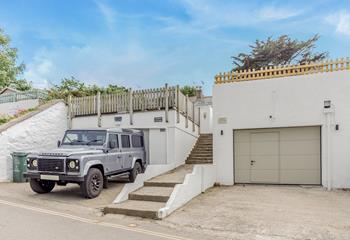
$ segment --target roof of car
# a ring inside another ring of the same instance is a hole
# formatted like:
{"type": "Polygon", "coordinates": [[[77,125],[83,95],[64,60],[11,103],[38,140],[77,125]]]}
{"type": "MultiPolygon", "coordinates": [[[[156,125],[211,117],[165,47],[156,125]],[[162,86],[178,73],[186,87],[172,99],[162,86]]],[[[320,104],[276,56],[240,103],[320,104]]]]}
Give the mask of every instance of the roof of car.
{"type": "Polygon", "coordinates": [[[68,129],[71,130],[78,130],[95,131],[102,131],[102,130],[111,132],[126,133],[140,133],[143,131],[135,129],[118,128],[83,128],[85,129],[78,128],[80,129],[76,128],[78,129],[68,129]]]}

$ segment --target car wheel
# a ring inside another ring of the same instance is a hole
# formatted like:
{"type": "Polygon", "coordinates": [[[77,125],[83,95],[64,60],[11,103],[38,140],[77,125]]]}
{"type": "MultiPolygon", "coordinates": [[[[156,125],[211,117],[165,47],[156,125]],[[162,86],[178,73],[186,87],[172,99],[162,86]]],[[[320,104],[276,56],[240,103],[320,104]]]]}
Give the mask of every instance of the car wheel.
{"type": "Polygon", "coordinates": [[[40,194],[48,193],[52,191],[55,186],[55,182],[53,181],[43,180],[31,179],[30,182],[30,186],[33,191],[40,194]]]}
{"type": "Polygon", "coordinates": [[[141,173],[142,173],[142,168],[140,163],[138,162],[136,162],[133,169],[130,172],[129,176],[129,180],[130,182],[134,182],[136,178],[137,175],[141,173]]]}
{"type": "Polygon", "coordinates": [[[86,178],[84,182],[82,182],[80,186],[83,194],[85,197],[91,199],[97,197],[101,192],[103,187],[104,181],[103,175],[101,171],[99,169],[95,168],[90,168],[86,176],[86,178]]]}

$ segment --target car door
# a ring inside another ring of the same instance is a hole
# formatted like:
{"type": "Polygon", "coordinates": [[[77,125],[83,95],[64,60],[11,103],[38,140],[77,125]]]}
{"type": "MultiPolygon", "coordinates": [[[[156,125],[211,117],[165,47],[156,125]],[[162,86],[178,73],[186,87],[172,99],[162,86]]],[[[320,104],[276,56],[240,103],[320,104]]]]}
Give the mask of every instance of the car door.
{"type": "Polygon", "coordinates": [[[120,170],[122,167],[122,161],[123,161],[121,152],[120,152],[118,135],[114,133],[110,133],[108,139],[108,145],[109,149],[108,156],[108,167],[110,172],[114,172],[120,170]]]}
{"type": "Polygon", "coordinates": [[[133,157],[131,149],[130,136],[131,135],[125,134],[121,134],[122,156],[123,154],[123,164],[122,168],[125,169],[130,169],[132,165],[133,157]]]}

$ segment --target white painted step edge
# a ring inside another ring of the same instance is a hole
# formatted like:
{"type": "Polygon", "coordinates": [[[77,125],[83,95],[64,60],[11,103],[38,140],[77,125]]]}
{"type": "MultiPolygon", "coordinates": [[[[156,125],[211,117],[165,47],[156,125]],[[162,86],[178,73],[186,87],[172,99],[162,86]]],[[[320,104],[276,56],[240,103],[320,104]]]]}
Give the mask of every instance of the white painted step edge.
{"type": "Polygon", "coordinates": [[[179,166],[185,164],[185,162],[180,162],[182,163],[172,164],[166,164],[152,165],[148,165],[145,172],[141,174],[138,174],[136,178],[134,183],[129,183],[125,184],[123,188],[119,194],[117,196],[113,202],[115,204],[123,202],[127,200],[128,200],[129,193],[133,192],[138,189],[142,187],[143,187],[145,181],[165,173],[169,171],[174,169],[179,166]]]}
{"type": "Polygon", "coordinates": [[[192,172],[187,174],[182,184],[177,184],[174,189],[171,195],[164,208],[162,208],[158,211],[158,215],[159,219],[164,218],[170,214],[177,209],[181,207],[195,197],[214,185],[216,180],[216,172],[215,165],[211,164],[201,164],[199,165],[194,165],[192,172]]]}

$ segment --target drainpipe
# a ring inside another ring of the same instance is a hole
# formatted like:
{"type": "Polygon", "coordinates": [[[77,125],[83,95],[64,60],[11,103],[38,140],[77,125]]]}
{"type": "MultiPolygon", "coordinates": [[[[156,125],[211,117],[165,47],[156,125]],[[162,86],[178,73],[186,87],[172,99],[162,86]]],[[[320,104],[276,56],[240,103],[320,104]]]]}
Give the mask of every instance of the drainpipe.
{"type": "Polygon", "coordinates": [[[331,130],[332,126],[332,116],[335,112],[334,105],[330,103],[332,102],[330,100],[326,100],[325,102],[324,100],[324,111],[326,123],[325,127],[326,127],[326,155],[327,175],[327,189],[329,192],[332,188],[332,164],[331,160],[332,142],[332,134],[331,130]]]}

